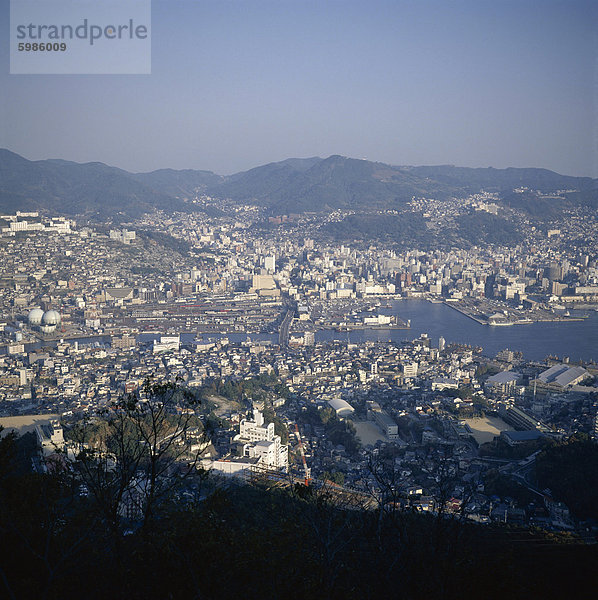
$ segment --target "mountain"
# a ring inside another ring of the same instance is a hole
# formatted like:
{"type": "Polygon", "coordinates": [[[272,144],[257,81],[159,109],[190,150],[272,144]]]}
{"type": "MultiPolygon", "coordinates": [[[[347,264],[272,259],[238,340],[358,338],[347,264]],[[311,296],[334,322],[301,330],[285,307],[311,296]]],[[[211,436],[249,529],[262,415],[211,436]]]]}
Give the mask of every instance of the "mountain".
{"type": "MultiPolygon", "coordinates": [[[[452,196],[461,196],[479,192],[483,190],[497,192],[502,195],[512,194],[514,188],[527,187],[538,192],[552,192],[558,190],[577,190],[578,197],[571,196],[571,202],[595,205],[598,198],[598,180],[560,175],[546,169],[478,169],[450,166],[415,167],[395,166],[334,155],[324,159],[304,159],[308,162],[286,161],[264,165],[229,177],[215,186],[208,186],[208,193],[240,202],[256,203],[268,208],[274,214],[296,212],[329,210],[338,208],[361,209],[392,209],[400,206],[417,196],[431,197],[442,200],[452,196]]],[[[510,203],[515,209],[520,198],[514,197],[510,203]]],[[[525,210],[527,206],[523,202],[521,208],[525,210]]]]}
{"type": "Polygon", "coordinates": [[[156,208],[181,211],[196,210],[195,206],[185,201],[199,190],[217,198],[263,206],[272,214],[281,214],[348,209],[359,211],[387,210],[401,207],[415,196],[442,200],[484,191],[498,192],[503,204],[542,217],[557,213],[570,204],[598,207],[598,179],[564,176],[545,169],[478,169],[450,166],[395,166],[334,155],[327,158],[293,158],[260,166],[225,178],[210,171],[161,169],[152,172],[135,174],[97,162],[81,164],[63,160],[30,161],[10,151],[0,149],[0,211],[43,210],[70,215],[81,214],[99,219],[114,218],[133,218],[156,208]],[[566,189],[558,200],[550,200],[540,195],[566,189]],[[515,188],[527,188],[514,193],[515,188]]]}
{"type": "Polygon", "coordinates": [[[392,167],[388,165],[334,155],[324,159],[308,159],[312,163],[303,163],[298,167],[296,163],[289,161],[268,164],[230,177],[216,187],[208,187],[210,195],[218,195],[240,202],[256,202],[271,209],[273,213],[316,211],[339,208],[389,208],[407,201],[414,195],[421,194],[424,190],[445,196],[453,187],[425,182],[410,173],[408,168],[392,167]]]}
{"type": "Polygon", "coordinates": [[[418,213],[406,211],[398,214],[380,213],[376,212],[351,214],[339,221],[332,221],[323,226],[320,231],[335,239],[340,243],[345,242],[363,241],[375,243],[388,243],[394,245],[416,246],[421,249],[451,246],[466,248],[478,244],[500,244],[513,246],[522,240],[522,234],[511,220],[481,211],[461,214],[456,222],[445,227],[432,230],[428,228],[426,220],[418,213]]]}
{"type": "Polygon", "coordinates": [[[30,161],[8,150],[0,149],[0,211],[13,213],[17,210],[44,210],[67,215],[84,215],[95,218],[134,218],[155,208],[170,210],[188,210],[190,206],[175,196],[189,194],[194,181],[215,181],[218,176],[204,172],[193,172],[159,171],[136,175],[120,169],[96,162],[82,164],[63,160],[30,161]]]}
{"type": "Polygon", "coordinates": [[[532,168],[516,168],[496,169],[491,167],[485,168],[469,168],[447,165],[443,166],[427,166],[411,167],[411,172],[419,177],[436,181],[444,184],[474,191],[482,188],[488,191],[495,191],[499,192],[521,187],[527,187],[542,192],[550,192],[560,189],[585,189],[596,188],[598,181],[587,177],[581,177],[565,176],[546,169],[532,168]]]}
{"type": "Polygon", "coordinates": [[[187,169],[185,170],[160,169],[146,173],[140,173],[132,175],[135,180],[155,190],[170,196],[182,198],[193,196],[197,188],[205,188],[209,185],[213,186],[223,181],[224,178],[209,171],[187,169]]]}

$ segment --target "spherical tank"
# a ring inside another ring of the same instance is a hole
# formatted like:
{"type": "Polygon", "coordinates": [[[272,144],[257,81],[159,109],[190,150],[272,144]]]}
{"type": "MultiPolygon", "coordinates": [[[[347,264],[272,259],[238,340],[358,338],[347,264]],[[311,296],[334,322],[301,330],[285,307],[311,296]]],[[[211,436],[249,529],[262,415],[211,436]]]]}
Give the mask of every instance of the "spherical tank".
{"type": "Polygon", "coordinates": [[[28,317],[28,321],[30,325],[34,326],[38,326],[41,324],[44,313],[40,308],[34,308],[29,312],[28,317]]]}
{"type": "Polygon", "coordinates": [[[42,325],[56,325],[60,323],[60,315],[57,311],[53,310],[48,310],[43,314],[42,321],[42,325]]]}

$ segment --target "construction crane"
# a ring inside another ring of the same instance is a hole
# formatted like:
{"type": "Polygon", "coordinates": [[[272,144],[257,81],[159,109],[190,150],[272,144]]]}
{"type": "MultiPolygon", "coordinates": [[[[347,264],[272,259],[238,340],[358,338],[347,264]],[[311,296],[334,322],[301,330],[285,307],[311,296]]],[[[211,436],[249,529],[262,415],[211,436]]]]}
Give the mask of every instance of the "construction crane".
{"type": "Polygon", "coordinates": [[[298,428],[298,424],[295,424],[295,434],[297,438],[303,466],[305,479],[305,485],[309,487],[311,480],[311,472],[306,463],[304,448],[298,428]]]}

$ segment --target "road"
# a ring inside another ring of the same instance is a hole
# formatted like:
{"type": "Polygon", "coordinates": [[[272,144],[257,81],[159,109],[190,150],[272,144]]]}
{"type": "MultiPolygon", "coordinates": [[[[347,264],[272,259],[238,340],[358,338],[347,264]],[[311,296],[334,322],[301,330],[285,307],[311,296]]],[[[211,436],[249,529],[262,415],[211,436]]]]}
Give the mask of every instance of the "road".
{"type": "MultiPolygon", "coordinates": [[[[509,471],[509,475],[532,492],[540,496],[544,497],[546,494],[537,488],[530,480],[530,476],[535,467],[535,462],[536,458],[541,451],[540,449],[531,455],[519,462],[519,463],[514,469],[505,469],[505,471],[509,471]]],[[[503,472],[503,467],[498,470],[503,472]]]]}
{"type": "Polygon", "coordinates": [[[286,313],[280,326],[279,333],[279,345],[281,348],[288,346],[290,327],[293,317],[294,312],[294,308],[289,308],[286,313]]]}

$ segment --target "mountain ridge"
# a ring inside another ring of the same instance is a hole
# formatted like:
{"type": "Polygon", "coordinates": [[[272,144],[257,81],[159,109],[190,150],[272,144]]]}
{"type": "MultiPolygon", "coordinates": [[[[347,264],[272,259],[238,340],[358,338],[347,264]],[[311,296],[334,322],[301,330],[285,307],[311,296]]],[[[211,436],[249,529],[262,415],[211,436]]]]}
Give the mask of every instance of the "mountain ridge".
{"type": "Polygon", "coordinates": [[[563,175],[547,169],[510,167],[505,169],[460,167],[452,165],[424,166],[399,166],[336,155],[326,157],[290,158],[226,176],[219,175],[211,171],[190,169],[160,169],[143,173],[133,173],[99,162],[80,163],[58,159],[31,161],[7,149],[0,149],[0,210],[4,212],[19,210],[53,211],[68,215],[85,215],[97,218],[133,218],[157,208],[169,211],[198,210],[196,206],[186,201],[198,192],[237,203],[257,204],[272,214],[330,211],[338,209],[357,210],[390,210],[402,207],[414,197],[426,197],[441,200],[486,191],[497,192],[510,207],[526,210],[533,204],[534,194],[568,190],[564,196],[566,202],[598,207],[598,179],[563,175]],[[526,197],[521,199],[512,191],[518,188],[528,188],[526,197]]]}

